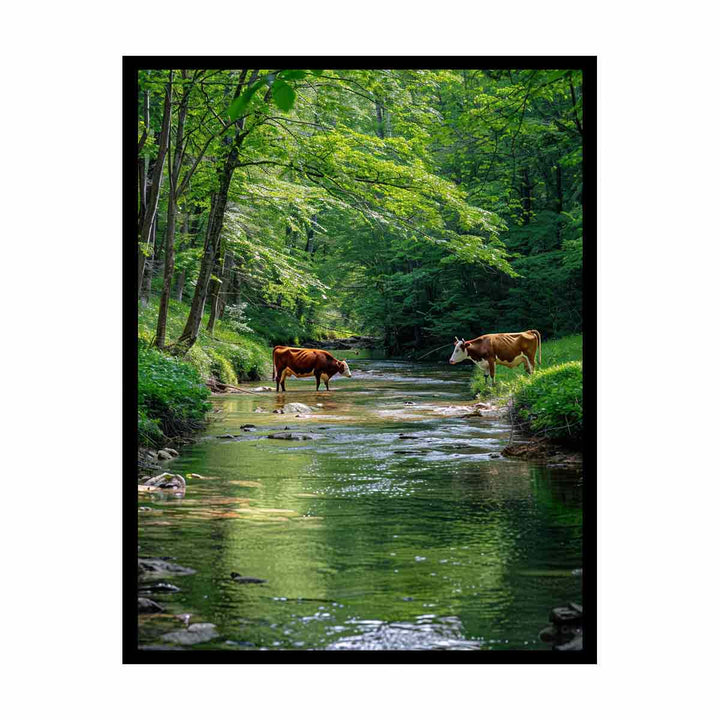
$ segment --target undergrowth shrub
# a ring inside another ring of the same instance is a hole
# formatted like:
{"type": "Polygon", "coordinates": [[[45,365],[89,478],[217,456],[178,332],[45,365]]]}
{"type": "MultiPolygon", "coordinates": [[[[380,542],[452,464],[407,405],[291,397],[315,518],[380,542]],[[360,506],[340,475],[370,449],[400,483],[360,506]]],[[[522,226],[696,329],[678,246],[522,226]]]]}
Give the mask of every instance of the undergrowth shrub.
{"type": "Polygon", "coordinates": [[[184,357],[198,372],[202,378],[208,378],[211,374],[211,369],[212,361],[208,354],[197,344],[197,343],[191,347],[184,357]]]}
{"type": "Polygon", "coordinates": [[[231,362],[217,349],[208,349],[207,354],[210,359],[210,372],[213,377],[222,383],[229,384],[237,384],[237,378],[231,362]]]}
{"type": "Polygon", "coordinates": [[[572,361],[538,371],[531,376],[522,379],[516,384],[512,411],[522,430],[568,444],[575,445],[582,441],[583,431],[583,385],[582,362],[572,361]]]}
{"type": "Polygon", "coordinates": [[[189,363],[179,359],[167,356],[154,349],[140,349],[138,353],[138,391],[139,431],[151,437],[155,434],[149,422],[154,422],[164,435],[171,437],[200,428],[210,407],[208,400],[210,393],[197,370],[189,363]]]}

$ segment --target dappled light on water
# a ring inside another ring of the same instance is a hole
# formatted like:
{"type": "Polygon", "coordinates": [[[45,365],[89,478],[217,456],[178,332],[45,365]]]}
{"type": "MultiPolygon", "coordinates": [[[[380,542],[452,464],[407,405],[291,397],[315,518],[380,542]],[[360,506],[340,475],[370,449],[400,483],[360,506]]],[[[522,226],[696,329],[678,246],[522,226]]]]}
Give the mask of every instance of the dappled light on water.
{"type": "Polygon", "coordinates": [[[504,418],[454,416],[435,411],[470,405],[466,368],[361,359],[351,362],[353,378],[332,379],[330,392],[314,392],[314,380],[289,379],[286,393],[241,394],[214,398],[217,418],[202,441],[187,447],[169,466],[172,472],[202,476],[189,479],[185,497],[145,496],[139,500],[140,554],[145,557],[166,557],[197,572],[167,579],[175,589],[151,595],[166,609],[162,616],[140,616],[141,646],[171,646],[161,636],[183,628],[178,616],[191,615],[190,623],[214,623],[217,635],[190,647],[224,650],[292,649],[375,650],[404,649],[464,650],[547,649],[537,638],[550,608],[570,600],[581,601],[581,558],[582,487],[580,470],[543,467],[499,456],[511,430],[504,418]],[[291,401],[308,405],[311,413],[273,413],[291,401]],[[268,439],[275,432],[312,434],[312,439],[268,439]],[[238,583],[230,573],[262,579],[265,583],[238,583]]]}

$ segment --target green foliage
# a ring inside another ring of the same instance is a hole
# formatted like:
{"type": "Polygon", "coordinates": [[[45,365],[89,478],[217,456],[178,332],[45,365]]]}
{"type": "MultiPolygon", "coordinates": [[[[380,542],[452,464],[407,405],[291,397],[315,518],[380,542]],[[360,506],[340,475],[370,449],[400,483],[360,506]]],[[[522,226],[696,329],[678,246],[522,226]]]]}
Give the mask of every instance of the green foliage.
{"type": "Polygon", "coordinates": [[[166,439],[161,429],[159,420],[149,418],[143,409],[138,409],[138,442],[140,446],[151,447],[161,447],[166,439]]]}
{"type": "Polygon", "coordinates": [[[138,353],[138,391],[139,431],[151,436],[153,432],[148,421],[157,421],[156,425],[165,435],[174,436],[185,429],[199,426],[210,406],[207,401],[210,394],[199,374],[190,364],[163,354],[154,349],[140,349],[138,353]]]}
{"type": "MultiPolygon", "coordinates": [[[[195,291],[210,213],[224,162],[232,148],[238,154],[228,193],[219,257],[211,273],[221,279],[226,309],[211,338],[204,329],[187,359],[204,376],[230,377],[227,362],[237,379],[261,377],[269,370],[270,346],[356,333],[381,336],[389,354],[413,356],[457,336],[535,327],[547,338],[582,332],[582,74],[574,70],[312,70],[276,69],[175,72],[173,116],[177,119],[182,97],[187,99],[186,138],[191,138],[181,163],[181,177],[193,168],[192,182],[182,185],[176,236],[175,274],[182,274],[186,303],[195,291]],[[221,272],[229,256],[233,261],[230,278],[221,272]],[[230,102],[241,78],[246,79],[239,96],[230,102]]],[[[168,70],[140,72],[139,137],[147,131],[142,153],[147,162],[156,156],[168,70]],[[145,118],[144,95],[149,93],[150,113],[145,118]]],[[[167,342],[179,336],[189,308],[171,302],[167,342]]],[[[155,246],[152,309],[161,285],[162,243],[155,246]]],[[[163,238],[169,183],[165,182],[160,191],[157,238],[163,238]]],[[[141,317],[143,343],[154,336],[155,316],[141,317]]]]}
{"type": "Polygon", "coordinates": [[[210,369],[211,375],[220,382],[228,384],[237,384],[237,378],[232,365],[229,360],[225,357],[216,349],[211,349],[207,352],[211,360],[210,369]]]}
{"type": "Polygon", "coordinates": [[[523,426],[535,435],[539,435],[570,444],[577,444],[582,441],[583,429],[583,382],[582,363],[575,361],[560,364],[537,372],[520,382],[514,395],[513,412],[523,426]]]}

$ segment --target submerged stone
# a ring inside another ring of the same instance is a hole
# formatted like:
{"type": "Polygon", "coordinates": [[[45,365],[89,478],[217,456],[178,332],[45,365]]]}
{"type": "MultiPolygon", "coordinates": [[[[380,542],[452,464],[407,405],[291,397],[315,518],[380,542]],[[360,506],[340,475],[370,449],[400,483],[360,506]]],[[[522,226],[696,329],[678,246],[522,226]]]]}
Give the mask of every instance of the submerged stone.
{"type": "Polygon", "coordinates": [[[243,576],[236,572],[231,572],[231,578],[236,582],[242,584],[262,584],[267,582],[267,580],[251,576],[243,576]]]}
{"type": "Polygon", "coordinates": [[[184,630],[167,633],[161,636],[161,639],[173,643],[183,645],[192,645],[206,642],[220,636],[216,630],[216,626],[211,623],[194,623],[184,630]]]}
{"type": "Polygon", "coordinates": [[[149,598],[145,597],[138,597],[137,599],[138,613],[160,613],[164,612],[164,608],[159,604],[153,600],[149,598]]]}
{"type": "Polygon", "coordinates": [[[186,567],[158,558],[138,558],[138,575],[181,575],[194,574],[196,570],[186,567]]]}

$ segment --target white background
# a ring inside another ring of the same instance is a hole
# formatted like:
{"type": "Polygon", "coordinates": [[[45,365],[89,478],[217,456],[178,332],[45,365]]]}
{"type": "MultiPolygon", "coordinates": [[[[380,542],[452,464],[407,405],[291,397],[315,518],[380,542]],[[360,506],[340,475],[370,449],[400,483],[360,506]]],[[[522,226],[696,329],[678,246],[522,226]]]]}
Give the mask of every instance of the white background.
{"type": "Polygon", "coordinates": [[[3,409],[2,501],[4,706],[9,717],[206,717],[249,714],[276,717],[451,717],[468,714],[501,717],[706,717],[716,711],[717,584],[718,432],[718,99],[717,26],[707,2],[618,2],[406,3],[343,3],[135,2],[69,2],[5,5],[2,48],[2,177],[3,409]],[[600,393],[599,556],[600,651],[598,667],[466,666],[120,666],[121,475],[121,55],[126,54],[395,54],[420,55],[599,54],[599,343],[600,393]]]}

